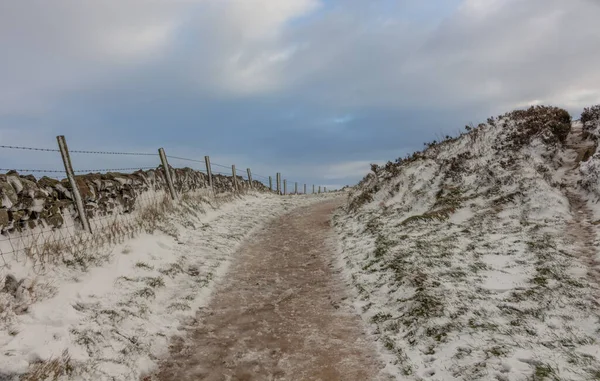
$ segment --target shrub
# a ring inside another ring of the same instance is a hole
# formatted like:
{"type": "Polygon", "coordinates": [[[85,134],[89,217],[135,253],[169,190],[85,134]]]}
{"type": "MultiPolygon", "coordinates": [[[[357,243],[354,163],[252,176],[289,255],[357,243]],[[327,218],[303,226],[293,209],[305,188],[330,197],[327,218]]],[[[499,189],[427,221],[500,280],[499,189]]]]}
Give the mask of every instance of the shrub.
{"type": "Polygon", "coordinates": [[[372,188],[368,189],[366,189],[353,199],[349,206],[350,211],[356,211],[361,207],[364,205],[373,201],[373,193],[374,193],[372,188]]]}
{"type": "Polygon", "coordinates": [[[534,137],[541,137],[545,143],[564,143],[571,129],[571,115],[565,110],[557,107],[547,106],[533,106],[526,110],[516,110],[510,113],[506,114],[506,117],[511,119],[517,123],[517,127],[510,137],[512,142],[517,145],[521,146],[529,144],[534,137]]]}
{"type": "Polygon", "coordinates": [[[581,115],[580,119],[583,125],[583,130],[587,135],[597,136],[600,131],[596,131],[600,128],[600,105],[596,105],[591,107],[585,108],[581,115]]]}
{"type": "Polygon", "coordinates": [[[595,105],[595,106],[584,108],[584,109],[581,115],[581,119],[580,119],[584,126],[590,123],[590,122],[595,123],[596,123],[600,122],[600,105],[595,105]]]}

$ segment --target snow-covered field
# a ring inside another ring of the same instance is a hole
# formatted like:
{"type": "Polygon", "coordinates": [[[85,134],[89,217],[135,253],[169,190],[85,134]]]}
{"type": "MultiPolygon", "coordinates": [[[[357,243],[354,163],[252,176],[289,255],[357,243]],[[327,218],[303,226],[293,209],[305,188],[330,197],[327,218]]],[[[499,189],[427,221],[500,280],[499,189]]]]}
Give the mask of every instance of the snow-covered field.
{"type": "MultiPolygon", "coordinates": [[[[0,380],[19,379],[19,375],[28,374],[24,379],[41,380],[60,374],[59,380],[136,380],[153,370],[156,359],[165,354],[171,337],[194,316],[198,309],[207,303],[214,287],[225,274],[238,245],[264,222],[294,207],[313,202],[324,196],[281,197],[262,194],[250,194],[240,197],[222,197],[218,200],[206,199],[200,203],[179,205],[153,233],[143,233],[114,247],[86,271],[60,264],[51,266],[41,275],[27,277],[21,284],[14,297],[8,293],[1,293],[0,310],[0,380]],[[12,308],[16,302],[27,304],[22,310],[12,308]]],[[[2,282],[11,269],[3,269],[2,282]]]]}
{"type": "Polygon", "coordinates": [[[335,216],[335,225],[340,237],[340,264],[357,293],[356,307],[370,327],[388,361],[387,368],[397,379],[466,380],[600,380],[600,288],[587,259],[598,254],[597,225],[575,214],[590,215],[591,204],[576,210],[569,201],[593,199],[577,186],[576,153],[565,142],[555,138],[545,128],[522,137],[525,123],[508,116],[481,126],[459,138],[435,145],[413,159],[378,168],[351,192],[345,209],[335,216]]]}

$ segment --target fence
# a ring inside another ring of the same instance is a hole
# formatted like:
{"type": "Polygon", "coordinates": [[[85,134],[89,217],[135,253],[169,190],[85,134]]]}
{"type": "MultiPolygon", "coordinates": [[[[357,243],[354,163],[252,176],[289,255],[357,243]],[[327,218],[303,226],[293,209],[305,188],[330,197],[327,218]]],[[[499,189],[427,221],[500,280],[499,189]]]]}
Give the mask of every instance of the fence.
{"type": "MultiPolygon", "coordinates": [[[[6,175],[0,175],[0,254],[3,264],[7,266],[7,256],[24,254],[40,266],[57,258],[56,252],[68,255],[63,260],[77,263],[92,248],[116,243],[125,237],[153,227],[161,216],[178,205],[177,201],[192,203],[211,197],[217,199],[226,194],[255,190],[288,195],[287,179],[283,179],[283,189],[281,185],[282,175],[277,172],[275,185],[272,177],[254,173],[248,168],[241,170],[234,165],[230,166],[211,162],[209,155],[202,160],[170,155],[161,147],[157,153],[80,150],[69,150],[64,136],[58,136],[58,148],[38,148],[18,146],[0,145],[1,150],[32,151],[46,156],[41,160],[48,162],[59,156],[64,168],[38,169],[20,169],[0,168],[6,175]],[[143,158],[144,165],[113,168],[80,169],[76,166],[81,155],[88,155],[95,159],[108,156],[126,157],[129,162],[134,156],[138,165],[143,158]],[[186,163],[185,168],[173,168],[172,163],[186,163]]],[[[298,182],[294,182],[294,194],[298,194],[298,182]]]]}

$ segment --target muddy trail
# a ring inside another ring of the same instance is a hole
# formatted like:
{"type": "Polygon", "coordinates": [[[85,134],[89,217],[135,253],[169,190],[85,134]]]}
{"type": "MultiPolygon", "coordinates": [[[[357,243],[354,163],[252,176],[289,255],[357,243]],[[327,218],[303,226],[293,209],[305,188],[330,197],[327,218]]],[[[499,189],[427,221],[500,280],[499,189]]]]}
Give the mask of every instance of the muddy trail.
{"type": "Polygon", "coordinates": [[[344,284],[334,265],[334,250],[327,242],[333,233],[329,222],[336,206],[340,205],[340,200],[323,202],[296,210],[271,222],[240,249],[230,271],[217,291],[208,307],[198,312],[195,321],[186,328],[187,333],[172,342],[169,357],[162,362],[158,373],[150,378],[156,380],[319,380],[328,381],[377,380],[382,365],[377,358],[375,346],[365,333],[360,319],[345,302],[346,292],[344,284]]]}
{"type": "MultiPolygon", "coordinates": [[[[581,126],[579,125],[574,127],[568,137],[566,144],[568,148],[572,151],[571,159],[564,164],[569,168],[565,173],[566,185],[565,194],[569,202],[573,216],[573,220],[567,225],[567,234],[579,247],[578,251],[575,253],[582,262],[586,264],[588,273],[588,277],[596,286],[600,286],[600,263],[596,260],[594,247],[595,237],[595,230],[593,226],[593,214],[577,189],[577,180],[579,177],[579,162],[583,160],[595,151],[594,141],[586,140],[581,126]]],[[[600,300],[600,294],[595,296],[600,300]]]]}

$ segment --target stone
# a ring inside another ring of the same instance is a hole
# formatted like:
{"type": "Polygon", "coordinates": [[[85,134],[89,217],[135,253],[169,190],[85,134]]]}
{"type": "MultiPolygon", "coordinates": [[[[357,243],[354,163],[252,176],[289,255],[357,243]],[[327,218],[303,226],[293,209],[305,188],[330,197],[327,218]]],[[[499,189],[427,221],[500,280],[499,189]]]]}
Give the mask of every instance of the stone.
{"type": "Polygon", "coordinates": [[[0,199],[2,203],[2,207],[9,208],[18,203],[18,198],[17,193],[10,183],[6,182],[0,182],[0,199]],[[4,206],[5,201],[9,201],[5,204],[4,206]]]}
{"type": "Polygon", "coordinates": [[[19,221],[25,217],[26,216],[26,212],[22,210],[17,210],[19,211],[14,211],[10,213],[10,218],[14,221],[19,221]]]}
{"type": "Polygon", "coordinates": [[[38,180],[38,186],[41,188],[54,188],[58,183],[59,185],[60,181],[45,176],[38,180]]]}
{"type": "Polygon", "coordinates": [[[4,292],[8,293],[14,297],[16,294],[17,290],[19,286],[19,282],[17,280],[13,275],[9,274],[8,273],[5,278],[4,286],[2,290],[4,292]]]}
{"type": "MultiPolygon", "coordinates": [[[[57,228],[65,225],[66,213],[76,218],[77,214],[72,198],[71,185],[67,179],[59,180],[44,176],[37,181],[32,175],[20,176],[16,171],[11,171],[6,174],[0,174],[0,227],[3,231],[14,229],[18,231],[30,229],[39,226],[52,226],[57,228]]],[[[147,191],[165,192],[167,188],[164,169],[160,168],[155,170],[139,171],[132,174],[110,173],[105,174],[95,173],[76,177],[77,186],[80,190],[88,216],[93,217],[124,213],[128,213],[134,210],[140,198],[147,191]]],[[[173,179],[177,190],[182,193],[207,188],[207,176],[190,168],[181,169],[172,169],[173,179]]],[[[217,192],[231,191],[232,185],[230,176],[214,175],[214,185],[217,192]]],[[[247,185],[243,182],[239,182],[242,188],[247,185]]]]}
{"type": "Polygon", "coordinates": [[[8,211],[5,209],[0,209],[0,229],[4,229],[6,227],[10,226],[10,221],[8,211]]]}
{"type": "Polygon", "coordinates": [[[56,214],[47,218],[47,221],[49,225],[55,228],[59,228],[60,227],[64,224],[64,220],[61,214],[56,214]]]}

